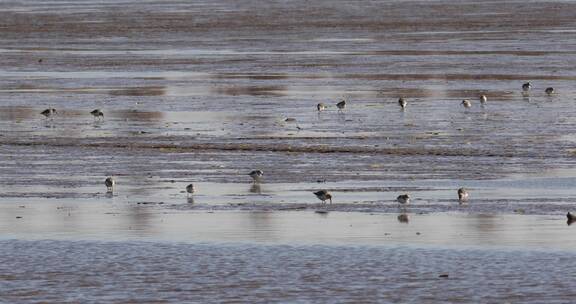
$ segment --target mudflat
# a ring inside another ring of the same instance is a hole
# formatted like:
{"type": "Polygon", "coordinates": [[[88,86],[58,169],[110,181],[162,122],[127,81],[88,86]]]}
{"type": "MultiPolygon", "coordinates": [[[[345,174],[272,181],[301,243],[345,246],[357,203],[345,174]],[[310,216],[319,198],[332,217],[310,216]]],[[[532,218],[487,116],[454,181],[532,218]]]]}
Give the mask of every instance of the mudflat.
{"type": "MultiPolygon", "coordinates": [[[[337,297],[355,302],[364,298],[354,292],[370,285],[382,287],[392,280],[396,287],[364,294],[368,301],[411,302],[565,302],[574,288],[565,278],[565,261],[574,256],[575,241],[564,214],[576,210],[575,133],[576,2],[567,1],[220,1],[10,1],[0,3],[0,233],[3,265],[0,288],[0,302],[152,301],[193,301],[192,293],[167,281],[148,293],[139,293],[139,283],[116,286],[111,273],[101,273],[70,297],[49,287],[60,279],[49,276],[20,276],[19,271],[57,273],[76,282],[88,272],[106,268],[113,262],[128,263],[120,257],[142,248],[173,266],[163,268],[142,262],[142,269],[122,268],[152,282],[156,273],[174,274],[172,267],[185,262],[194,270],[205,266],[185,260],[171,261],[175,256],[192,250],[195,256],[218,252],[204,263],[226,263],[230,252],[243,251],[224,273],[260,261],[265,268],[285,267],[262,257],[303,250],[306,254],[288,259],[290,265],[307,264],[311,255],[344,256],[340,265],[328,263],[290,289],[284,272],[270,272],[271,282],[243,285],[215,284],[204,271],[194,285],[215,287],[195,301],[203,302],[231,290],[230,298],[246,302],[331,302],[337,297]],[[45,251],[65,256],[79,247],[100,250],[105,259],[94,261],[90,270],[82,253],[69,257],[75,266],[67,273],[60,264],[42,264],[45,251]],[[419,277],[436,278],[445,272],[462,271],[458,281],[468,288],[451,288],[441,296],[432,297],[419,277]],[[383,277],[352,272],[339,288],[324,274],[340,266],[362,263],[384,273],[383,277]],[[326,188],[333,195],[333,204],[323,205],[312,193],[326,188]],[[506,267],[488,270],[483,280],[471,279],[494,259],[506,267]],[[456,190],[464,186],[470,193],[469,202],[458,203],[456,190]],[[395,265],[370,264],[376,257],[394,256],[395,265]],[[399,207],[395,197],[408,192],[412,198],[410,205],[399,207]],[[449,268],[450,260],[466,265],[467,257],[478,257],[468,268],[449,268]],[[110,175],[117,181],[113,193],[107,193],[103,180],[110,175]],[[252,183],[249,171],[264,170],[261,183],[252,183]],[[437,264],[417,263],[416,269],[404,261],[422,261],[438,256],[437,264]],[[50,107],[58,112],[48,119],[39,113],[50,107]],[[100,108],[105,117],[95,119],[89,112],[100,108]],[[184,189],[192,182],[197,191],[189,196],[184,189]],[[403,111],[397,102],[401,96],[408,101],[403,111]],[[336,102],[347,100],[346,108],[338,111],[336,102]],[[522,92],[524,82],[531,82],[531,91],[522,92]],[[463,98],[471,100],[471,108],[461,106],[463,98]],[[327,104],[326,110],[317,112],[317,103],[327,104]],[[401,290],[410,297],[399,298],[394,290],[401,290]],[[393,281],[410,272],[411,279],[393,281]],[[284,286],[285,295],[270,286],[284,286]],[[479,96],[487,95],[487,102],[481,106],[479,96]],[[534,264],[549,265],[548,273],[534,264]]],[[[255,273],[245,272],[238,280],[247,280],[255,273]]]]}

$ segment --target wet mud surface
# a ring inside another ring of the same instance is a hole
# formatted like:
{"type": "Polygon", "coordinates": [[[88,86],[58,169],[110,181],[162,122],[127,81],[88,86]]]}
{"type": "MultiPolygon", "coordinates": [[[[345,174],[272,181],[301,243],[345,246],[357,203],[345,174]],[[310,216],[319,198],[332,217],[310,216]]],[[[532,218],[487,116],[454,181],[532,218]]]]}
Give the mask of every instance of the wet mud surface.
{"type": "Polygon", "coordinates": [[[254,303],[284,302],[321,303],[342,302],[433,303],[495,302],[528,303],[567,303],[574,297],[572,280],[563,280],[565,271],[573,272],[572,254],[559,252],[546,254],[521,251],[487,251],[475,249],[451,250],[432,248],[385,248],[310,246],[275,246],[180,244],[37,241],[1,241],[2,248],[9,249],[0,253],[1,271],[0,300],[8,302],[33,303],[39,297],[51,302],[81,303],[100,303],[103,299],[111,303],[142,302],[168,303],[181,302],[236,302],[240,299],[254,303]],[[26,270],[36,262],[45,265],[41,270],[15,272],[5,265],[13,264],[18,269],[26,270]],[[36,251],[44,251],[45,255],[39,261],[36,251]],[[58,254],[64,250],[70,253],[65,256],[58,254]],[[17,256],[4,252],[18,252],[17,256]]]}
{"type": "MultiPolygon", "coordinates": [[[[305,248],[306,253],[335,257],[304,280],[281,292],[258,280],[287,278],[273,260],[264,265],[276,270],[264,276],[244,273],[259,279],[238,285],[226,281],[200,294],[207,299],[215,293],[256,303],[258,298],[242,293],[246,289],[259,289],[264,298],[280,302],[328,302],[336,296],[351,302],[362,299],[353,285],[337,286],[331,280],[334,260],[345,254],[342,264],[367,262],[374,253],[392,257],[393,263],[372,268],[383,271],[405,297],[380,289],[361,294],[368,299],[386,299],[391,302],[484,302],[468,290],[490,302],[563,302],[571,296],[560,291],[574,289],[562,278],[566,256],[573,256],[574,240],[564,214],[576,210],[575,169],[576,2],[566,1],[256,1],[23,1],[0,2],[0,233],[4,250],[0,260],[14,261],[15,252],[28,247],[28,266],[44,259],[33,250],[69,254],[68,247],[101,248],[104,257],[129,256],[136,247],[157,248],[136,241],[183,242],[158,255],[172,258],[190,250],[200,252],[213,250],[188,243],[240,242],[273,244],[270,248],[260,245],[213,245],[217,256],[189,267],[201,268],[215,261],[223,262],[222,275],[267,256],[299,251],[296,246],[279,249],[278,244],[329,244],[329,248],[305,248]],[[453,281],[451,273],[445,298],[425,297],[447,262],[446,256],[463,262],[478,258],[453,281]],[[348,244],[386,246],[376,253],[358,249],[359,254],[348,254],[348,244]],[[488,270],[480,283],[472,274],[494,261],[510,267],[488,270]],[[311,193],[325,188],[333,194],[333,205],[324,205],[311,193]],[[413,277],[408,261],[416,261],[433,283],[413,277]],[[468,188],[471,200],[463,204],[457,202],[456,188],[468,188]],[[411,193],[412,204],[400,208],[394,199],[402,193],[411,193]],[[261,184],[253,184],[247,173],[256,169],[265,171],[261,184]],[[113,175],[117,183],[113,193],[106,193],[104,178],[113,175]],[[522,250],[521,258],[494,250],[501,247],[522,250]],[[238,263],[226,260],[235,250],[245,250],[238,263]],[[39,114],[46,108],[57,108],[58,114],[48,119],[39,114]],[[431,256],[438,258],[438,269],[422,262],[431,256]],[[450,246],[483,246],[468,253],[450,246]],[[96,120],[89,111],[101,108],[105,118],[96,120]],[[184,187],[193,182],[197,193],[188,197],[184,187]],[[397,104],[399,96],[409,101],[404,111],[397,104]],[[349,102],[342,112],[335,104],[344,98],[349,102]],[[438,246],[446,250],[429,252],[421,246],[438,246]],[[530,92],[521,92],[523,82],[532,83],[530,92]],[[329,107],[321,113],[315,110],[320,101],[329,107]],[[463,108],[462,99],[471,99],[472,108],[463,108]],[[482,107],[478,99],[483,93],[489,100],[482,107]],[[550,265],[542,271],[525,265],[550,265]],[[543,92],[548,86],[556,88],[552,96],[543,92]],[[401,245],[413,245],[421,249],[397,249],[401,245]],[[22,240],[54,239],[54,243],[22,240]],[[493,293],[495,285],[509,288],[493,293]],[[91,240],[80,246],[75,240],[91,240]],[[554,254],[536,251],[549,248],[554,254]]],[[[84,280],[85,288],[65,299],[52,284],[63,277],[77,276],[86,260],[81,251],[70,257],[70,270],[60,264],[46,265],[46,273],[31,274],[1,271],[0,301],[32,302],[38,297],[57,302],[102,301],[186,301],[195,288],[157,285],[141,298],[130,297],[143,289],[138,283],[126,280],[126,295],[113,290],[107,298],[94,290],[110,288],[108,274],[84,280]]],[[[154,268],[160,261],[151,260],[139,270],[120,267],[144,280],[157,280],[148,274],[175,274],[154,268]]],[[[355,282],[365,272],[351,272],[344,282],[355,282]]],[[[307,258],[293,256],[290,265],[306,263],[307,258]]],[[[96,262],[90,272],[107,266],[106,259],[96,262]]],[[[205,275],[206,281],[191,281],[196,287],[213,282],[205,275]]],[[[380,286],[378,276],[363,286],[380,286]]]]}

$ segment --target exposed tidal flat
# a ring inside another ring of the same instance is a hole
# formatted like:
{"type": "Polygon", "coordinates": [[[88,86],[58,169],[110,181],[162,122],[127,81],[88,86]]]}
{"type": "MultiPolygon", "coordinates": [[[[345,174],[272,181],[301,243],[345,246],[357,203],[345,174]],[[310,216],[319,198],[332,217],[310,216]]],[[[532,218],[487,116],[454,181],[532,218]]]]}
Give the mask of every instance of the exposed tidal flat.
{"type": "Polygon", "coordinates": [[[575,133],[576,2],[564,1],[32,1],[1,1],[0,7],[0,303],[88,303],[273,302],[328,303],[337,302],[568,303],[572,300],[576,226],[567,225],[565,213],[576,210],[575,133]],[[311,193],[323,189],[330,191],[334,204],[324,205],[311,193]],[[456,190],[463,186],[471,193],[468,203],[458,203],[456,190]],[[265,172],[261,183],[255,185],[247,174],[254,169],[265,172]],[[103,180],[110,175],[117,181],[113,193],[107,193],[103,180]],[[410,192],[411,204],[400,207],[394,198],[410,192]],[[57,108],[58,114],[47,119],[39,113],[48,108],[57,108]],[[184,189],[192,182],[197,192],[189,196],[184,189]],[[93,109],[102,109],[103,119],[91,117],[93,109]],[[347,99],[346,109],[338,111],[335,103],[347,99]],[[396,103],[401,96],[408,102],[404,111],[396,103]],[[328,106],[324,112],[315,110],[318,102],[328,106]],[[531,91],[522,92],[524,82],[531,82],[531,91]],[[461,105],[463,98],[472,101],[468,109],[461,105]],[[488,96],[482,107],[478,98],[481,94],[488,96]]]}

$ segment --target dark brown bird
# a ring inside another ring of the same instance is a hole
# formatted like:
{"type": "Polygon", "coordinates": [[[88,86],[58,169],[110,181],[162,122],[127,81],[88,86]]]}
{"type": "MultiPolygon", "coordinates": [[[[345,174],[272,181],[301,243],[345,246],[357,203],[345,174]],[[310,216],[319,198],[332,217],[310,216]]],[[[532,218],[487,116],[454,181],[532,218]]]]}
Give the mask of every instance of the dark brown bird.
{"type": "Polygon", "coordinates": [[[325,202],[326,200],[330,200],[330,204],[332,204],[332,195],[326,190],[319,190],[321,191],[314,192],[315,196],[319,199],[325,204],[325,202]]]}
{"type": "Polygon", "coordinates": [[[469,195],[465,188],[459,188],[457,192],[458,194],[458,199],[460,202],[464,202],[468,201],[469,195]]]}
{"type": "Polygon", "coordinates": [[[50,118],[57,114],[57,111],[53,108],[48,108],[41,112],[40,114],[46,117],[46,118],[50,118]]]}
{"type": "Polygon", "coordinates": [[[569,212],[566,214],[567,220],[567,224],[570,225],[576,221],[576,215],[574,215],[569,212]]]}
{"type": "Polygon", "coordinates": [[[409,194],[402,194],[404,195],[399,195],[396,199],[397,202],[404,205],[405,204],[409,204],[411,199],[409,194]]]}
{"type": "Polygon", "coordinates": [[[259,182],[260,182],[261,179],[263,175],[263,171],[259,170],[252,170],[248,175],[252,178],[254,183],[259,182]]]}
{"type": "Polygon", "coordinates": [[[90,113],[93,117],[97,119],[102,118],[103,120],[104,116],[104,115],[102,111],[98,109],[96,109],[90,112],[90,113]]]}
{"type": "Polygon", "coordinates": [[[527,82],[522,85],[522,90],[525,92],[529,91],[531,88],[531,86],[530,82],[527,82]]]}
{"type": "Polygon", "coordinates": [[[405,99],[403,98],[399,98],[398,102],[399,106],[403,109],[405,109],[405,108],[407,105],[407,103],[405,99]]]}
{"type": "Polygon", "coordinates": [[[105,185],[107,188],[107,190],[108,192],[112,192],[115,185],[115,180],[111,177],[107,177],[105,180],[105,185]]]}
{"type": "Polygon", "coordinates": [[[338,102],[336,105],[339,110],[340,111],[344,110],[346,106],[346,100],[341,100],[343,101],[338,102]]]}

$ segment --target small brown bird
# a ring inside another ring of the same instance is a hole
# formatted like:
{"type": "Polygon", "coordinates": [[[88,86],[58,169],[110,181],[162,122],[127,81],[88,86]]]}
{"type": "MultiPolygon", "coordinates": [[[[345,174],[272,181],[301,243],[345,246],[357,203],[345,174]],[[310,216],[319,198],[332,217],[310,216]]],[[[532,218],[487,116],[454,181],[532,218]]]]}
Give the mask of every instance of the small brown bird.
{"type": "Polygon", "coordinates": [[[545,89],[545,93],[548,95],[552,95],[554,93],[554,89],[553,87],[549,87],[545,89]]]}
{"type": "Polygon", "coordinates": [[[58,113],[57,112],[54,108],[49,108],[39,113],[47,118],[51,118],[58,113]]]}
{"type": "Polygon", "coordinates": [[[401,204],[409,204],[411,199],[409,194],[401,194],[403,195],[399,195],[396,199],[397,202],[401,204]]]}
{"type": "Polygon", "coordinates": [[[341,100],[343,101],[338,102],[336,105],[339,110],[340,111],[344,110],[346,106],[346,100],[341,100]]]}
{"type": "Polygon", "coordinates": [[[461,104],[466,108],[470,108],[472,105],[470,101],[468,100],[463,100],[461,104]]]}
{"type": "Polygon", "coordinates": [[[487,102],[487,98],[486,95],[481,95],[479,99],[480,99],[480,103],[483,105],[487,102]]]}
{"type": "Polygon", "coordinates": [[[108,177],[107,179],[106,177],[105,183],[108,192],[112,192],[115,185],[115,181],[112,177],[108,177]]]}
{"type": "Polygon", "coordinates": [[[464,189],[466,188],[459,188],[457,192],[458,194],[458,199],[460,202],[464,202],[468,201],[469,195],[469,193],[464,189]]]}
{"type": "Polygon", "coordinates": [[[319,190],[321,191],[314,192],[315,196],[319,199],[322,200],[323,204],[327,203],[326,202],[326,200],[330,200],[330,204],[332,204],[332,195],[326,190],[319,190]]]}
{"type": "Polygon", "coordinates": [[[576,215],[572,214],[569,211],[566,215],[567,219],[567,224],[570,225],[576,221],[576,215]]]}
{"type": "Polygon", "coordinates": [[[320,112],[326,110],[327,107],[326,106],[324,103],[318,103],[317,106],[317,111],[320,112]]]}
{"type": "Polygon", "coordinates": [[[90,114],[96,119],[104,118],[104,115],[102,111],[98,109],[96,109],[90,112],[90,114]]]}
{"type": "Polygon", "coordinates": [[[522,90],[525,92],[529,91],[531,88],[531,86],[530,82],[527,82],[522,85],[522,90]]]}
{"type": "Polygon", "coordinates": [[[405,108],[407,105],[407,103],[405,99],[403,98],[399,98],[398,102],[399,106],[403,109],[405,109],[405,108]]]}
{"type": "Polygon", "coordinates": [[[254,183],[259,182],[260,182],[261,179],[263,175],[263,171],[259,170],[252,170],[248,175],[252,178],[254,183]]]}
{"type": "Polygon", "coordinates": [[[189,196],[194,193],[195,193],[195,188],[193,184],[190,184],[186,186],[186,192],[188,193],[188,197],[189,196]]]}

